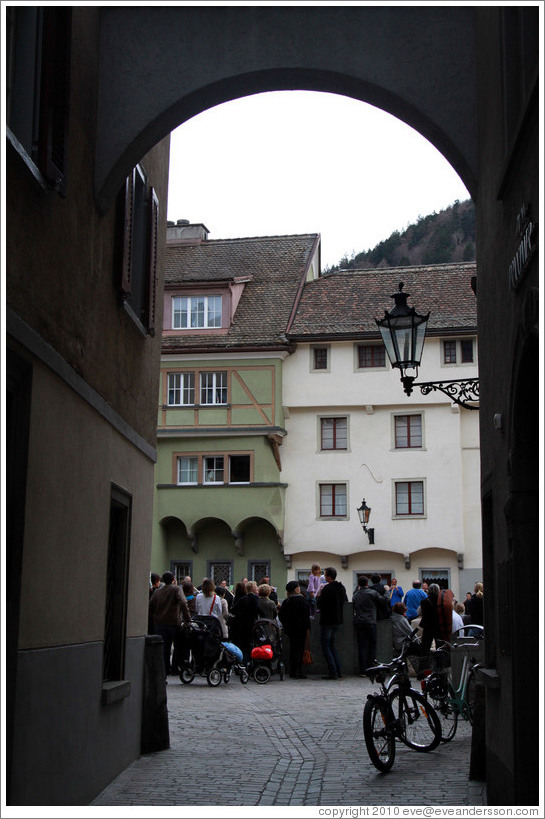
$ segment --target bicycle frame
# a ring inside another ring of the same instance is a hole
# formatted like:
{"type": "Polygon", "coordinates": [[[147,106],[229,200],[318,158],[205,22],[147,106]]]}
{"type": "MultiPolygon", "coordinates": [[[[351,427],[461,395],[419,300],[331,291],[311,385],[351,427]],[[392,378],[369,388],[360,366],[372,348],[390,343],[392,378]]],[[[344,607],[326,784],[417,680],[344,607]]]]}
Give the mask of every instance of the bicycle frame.
{"type": "Polygon", "coordinates": [[[412,693],[421,693],[412,689],[406,659],[409,654],[417,630],[415,629],[410,638],[405,638],[404,645],[400,654],[389,663],[368,670],[369,672],[376,671],[376,674],[369,673],[370,677],[377,678],[381,691],[369,694],[368,699],[374,699],[382,701],[387,709],[388,719],[385,730],[392,733],[396,738],[400,738],[403,730],[399,718],[395,716],[392,706],[392,695],[397,688],[402,696],[412,693]],[[393,672],[387,677],[389,671],[393,672]]]}
{"type": "MultiPolygon", "coordinates": [[[[448,644],[451,648],[458,648],[464,650],[464,656],[458,685],[455,689],[449,679],[448,682],[448,703],[449,707],[465,720],[472,721],[472,714],[470,704],[468,698],[468,686],[471,672],[480,667],[480,664],[470,657],[470,649],[476,648],[480,645],[476,642],[474,643],[458,643],[448,644]]],[[[435,670],[424,679],[424,688],[425,690],[430,681],[442,676],[447,676],[448,672],[443,672],[435,670]]]]}

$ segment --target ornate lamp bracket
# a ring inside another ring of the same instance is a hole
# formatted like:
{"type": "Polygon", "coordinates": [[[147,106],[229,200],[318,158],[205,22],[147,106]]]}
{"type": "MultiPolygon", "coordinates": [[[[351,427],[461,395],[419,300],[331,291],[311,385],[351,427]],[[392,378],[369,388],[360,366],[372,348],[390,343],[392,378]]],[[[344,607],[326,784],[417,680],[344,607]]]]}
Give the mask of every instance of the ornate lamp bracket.
{"type": "Polygon", "coordinates": [[[479,379],[453,380],[447,380],[439,382],[416,382],[412,376],[403,376],[401,380],[403,384],[405,393],[410,396],[414,387],[420,388],[421,394],[427,395],[434,391],[440,391],[448,397],[455,403],[470,410],[479,410],[479,379]]]}

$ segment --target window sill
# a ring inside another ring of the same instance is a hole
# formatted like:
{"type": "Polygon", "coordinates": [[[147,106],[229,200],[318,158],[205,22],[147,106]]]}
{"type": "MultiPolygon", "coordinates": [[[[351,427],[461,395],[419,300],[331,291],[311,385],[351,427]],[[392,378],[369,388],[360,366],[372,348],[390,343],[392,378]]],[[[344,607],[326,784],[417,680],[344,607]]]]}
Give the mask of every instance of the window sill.
{"type": "Polygon", "coordinates": [[[110,705],[129,697],[131,685],[130,681],[126,680],[119,680],[121,681],[104,682],[102,685],[102,692],[101,701],[102,705],[110,705]]]}
{"type": "Polygon", "coordinates": [[[167,411],[170,410],[185,410],[220,409],[230,409],[232,405],[228,404],[186,404],[172,405],[168,404],[166,405],[162,405],[162,409],[167,411]]]}
{"type": "Polygon", "coordinates": [[[408,521],[423,520],[427,519],[427,515],[424,514],[420,515],[394,515],[391,520],[398,521],[408,521]]]}
{"type": "Polygon", "coordinates": [[[341,522],[348,521],[350,518],[347,516],[332,516],[328,517],[318,517],[317,520],[321,522],[341,522]]]}

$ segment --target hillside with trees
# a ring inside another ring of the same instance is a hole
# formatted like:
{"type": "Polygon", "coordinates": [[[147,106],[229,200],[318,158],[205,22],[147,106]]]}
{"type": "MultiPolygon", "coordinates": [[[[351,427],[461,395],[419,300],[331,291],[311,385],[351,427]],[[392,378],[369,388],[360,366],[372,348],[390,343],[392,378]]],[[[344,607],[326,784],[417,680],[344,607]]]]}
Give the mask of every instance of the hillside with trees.
{"type": "Polygon", "coordinates": [[[447,209],[418,219],[416,223],[408,226],[403,232],[395,231],[386,239],[377,244],[373,249],[352,254],[350,258],[344,256],[337,265],[324,269],[324,274],[349,269],[364,269],[462,262],[475,260],[475,211],[473,202],[469,200],[462,202],[457,201],[447,209]]]}

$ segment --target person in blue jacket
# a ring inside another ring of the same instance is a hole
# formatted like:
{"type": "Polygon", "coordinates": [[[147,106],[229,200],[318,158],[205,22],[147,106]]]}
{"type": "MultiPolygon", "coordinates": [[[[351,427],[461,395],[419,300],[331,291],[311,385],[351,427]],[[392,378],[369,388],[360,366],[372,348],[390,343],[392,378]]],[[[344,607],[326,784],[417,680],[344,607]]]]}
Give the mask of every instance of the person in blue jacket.
{"type": "Polygon", "coordinates": [[[390,604],[392,608],[398,602],[402,602],[404,595],[404,591],[402,587],[398,585],[396,578],[392,578],[390,585],[389,598],[390,596],[390,604]]]}
{"type": "Polygon", "coordinates": [[[406,617],[410,623],[418,614],[418,609],[422,600],[427,597],[426,593],[422,590],[420,581],[414,581],[410,590],[405,595],[403,602],[407,608],[406,617]]]}

